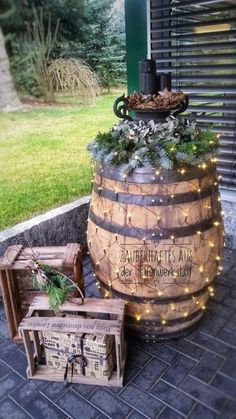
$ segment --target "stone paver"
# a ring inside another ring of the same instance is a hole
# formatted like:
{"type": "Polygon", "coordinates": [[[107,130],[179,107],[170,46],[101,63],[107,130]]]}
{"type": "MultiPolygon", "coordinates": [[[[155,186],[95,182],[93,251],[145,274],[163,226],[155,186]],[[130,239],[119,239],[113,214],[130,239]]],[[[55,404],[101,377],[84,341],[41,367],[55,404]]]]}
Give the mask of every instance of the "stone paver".
{"type": "MultiPolygon", "coordinates": [[[[0,418],[6,419],[43,418],[120,419],[140,419],[145,418],[172,419],[236,419],[236,252],[226,250],[224,263],[225,271],[216,281],[216,290],[214,298],[209,302],[205,318],[196,331],[182,340],[161,344],[139,342],[133,339],[128,342],[129,346],[124,388],[122,389],[75,384],[65,388],[63,383],[27,380],[25,372],[27,363],[24,348],[20,345],[13,344],[8,338],[5,315],[1,298],[0,302],[0,418]]],[[[99,296],[99,292],[95,285],[90,261],[87,255],[84,260],[85,281],[87,296],[99,296]]]]}

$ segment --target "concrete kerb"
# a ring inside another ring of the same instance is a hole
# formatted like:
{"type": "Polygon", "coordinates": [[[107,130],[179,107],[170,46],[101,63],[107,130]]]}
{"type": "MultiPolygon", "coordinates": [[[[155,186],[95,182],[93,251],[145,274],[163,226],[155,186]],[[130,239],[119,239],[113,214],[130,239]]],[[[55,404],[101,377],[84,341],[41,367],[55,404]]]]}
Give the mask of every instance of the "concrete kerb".
{"type": "Polygon", "coordinates": [[[84,247],[86,247],[86,238],[87,222],[90,197],[87,196],[57,208],[18,224],[13,227],[0,232],[0,256],[4,254],[8,246],[20,243],[31,246],[56,246],[65,245],[70,242],[75,242],[79,243],[84,247]]]}

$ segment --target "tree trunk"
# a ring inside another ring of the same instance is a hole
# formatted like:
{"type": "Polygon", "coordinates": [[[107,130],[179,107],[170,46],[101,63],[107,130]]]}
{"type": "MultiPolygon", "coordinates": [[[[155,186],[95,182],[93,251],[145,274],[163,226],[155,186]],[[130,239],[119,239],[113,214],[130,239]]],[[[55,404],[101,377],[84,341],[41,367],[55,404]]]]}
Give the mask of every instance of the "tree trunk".
{"type": "Polygon", "coordinates": [[[6,50],[5,46],[4,37],[1,27],[0,28],[0,110],[9,111],[17,110],[21,108],[21,104],[18,96],[13,84],[12,77],[11,77],[9,61],[6,50]]]}

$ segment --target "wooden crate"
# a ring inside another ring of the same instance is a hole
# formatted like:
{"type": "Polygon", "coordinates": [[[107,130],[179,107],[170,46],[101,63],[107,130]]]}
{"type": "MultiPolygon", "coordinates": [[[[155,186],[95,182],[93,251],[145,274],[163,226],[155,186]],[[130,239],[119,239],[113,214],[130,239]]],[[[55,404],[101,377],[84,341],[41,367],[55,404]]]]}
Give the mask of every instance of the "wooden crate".
{"type": "Polygon", "coordinates": [[[62,272],[70,277],[74,280],[84,293],[81,245],[74,243],[70,243],[66,246],[50,247],[43,247],[25,248],[21,245],[10,246],[2,258],[0,258],[0,282],[6,315],[10,338],[17,342],[23,341],[18,333],[18,327],[20,322],[28,310],[31,303],[36,295],[44,294],[38,290],[33,289],[32,282],[31,272],[27,267],[31,259],[35,257],[43,264],[51,267],[55,269],[62,268],[62,272]]]}
{"type": "Polygon", "coordinates": [[[81,300],[76,298],[64,303],[60,308],[61,313],[81,313],[84,317],[41,317],[42,312],[49,310],[48,296],[40,296],[35,298],[31,305],[27,316],[21,322],[19,326],[19,331],[23,339],[26,351],[28,361],[27,376],[28,378],[53,381],[64,381],[64,371],[60,369],[55,369],[42,364],[45,356],[42,341],[42,332],[71,333],[87,333],[113,335],[115,339],[116,367],[111,376],[110,380],[99,379],[78,375],[72,377],[72,383],[83,383],[97,385],[113,386],[122,387],[125,365],[126,351],[126,347],[124,339],[124,301],[120,299],[110,300],[106,300],[91,298],[85,299],[84,304],[81,304],[81,300]],[[108,319],[104,319],[104,314],[108,315],[108,319]]]}

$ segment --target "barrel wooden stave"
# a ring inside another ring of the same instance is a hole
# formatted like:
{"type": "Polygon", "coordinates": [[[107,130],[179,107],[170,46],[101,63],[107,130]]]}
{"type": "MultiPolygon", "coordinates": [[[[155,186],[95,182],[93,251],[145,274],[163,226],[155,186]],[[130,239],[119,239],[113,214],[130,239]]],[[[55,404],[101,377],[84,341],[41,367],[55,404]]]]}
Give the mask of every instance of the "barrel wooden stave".
{"type": "MultiPolygon", "coordinates": [[[[142,183],[135,183],[135,174],[122,180],[121,174],[117,170],[109,171],[109,178],[99,171],[95,175],[88,228],[88,244],[96,275],[100,282],[104,297],[121,296],[127,301],[127,326],[135,333],[143,336],[146,327],[145,322],[155,322],[155,336],[179,331],[194,325],[202,316],[209,294],[209,289],[219,269],[221,252],[223,244],[223,233],[218,190],[216,184],[216,173],[214,164],[207,171],[193,169],[186,181],[184,176],[171,184],[171,173],[159,180],[151,171],[140,178],[142,183]],[[129,204],[129,196],[136,204],[129,204]],[[158,235],[164,231],[164,238],[158,235]],[[144,183],[143,178],[151,183],[144,183]],[[161,321],[167,322],[164,326],[161,321]],[[160,196],[162,201],[158,203],[160,196]]],[[[143,172],[139,168],[138,174],[139,178],[143,172]]],[[[174,177],[180,177],[179,173],[174,173],[174,177]]]]}

